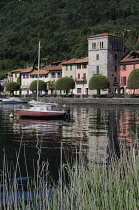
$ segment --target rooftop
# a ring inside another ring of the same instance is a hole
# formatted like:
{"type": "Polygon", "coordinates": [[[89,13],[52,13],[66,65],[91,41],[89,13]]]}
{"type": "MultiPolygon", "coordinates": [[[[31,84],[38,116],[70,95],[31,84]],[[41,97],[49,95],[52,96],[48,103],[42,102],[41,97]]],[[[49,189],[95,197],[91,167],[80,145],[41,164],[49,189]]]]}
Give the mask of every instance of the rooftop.
{"type": "Polygon", "coordinates": [[[102,34],[93,35],[88,37],[89,38],[97,37],[106,36],[110,36],[122,38],[124,37],[120,36],[119,36],[106,33],[102,33],[102,34]]]}
{"type": "Polygon", "coordinates": [[[139,51],[132,51],[128,53],[120,62],[120,63],[127,62],[135,62],[135,61],[139,62],[139,51]]]}

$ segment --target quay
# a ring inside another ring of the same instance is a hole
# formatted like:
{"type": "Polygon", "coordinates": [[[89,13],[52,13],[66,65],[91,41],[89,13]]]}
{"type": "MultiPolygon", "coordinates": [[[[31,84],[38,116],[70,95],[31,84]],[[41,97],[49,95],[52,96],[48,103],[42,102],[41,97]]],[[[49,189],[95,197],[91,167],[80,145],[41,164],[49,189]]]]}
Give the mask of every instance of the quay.
{"type": "MultiPolygon", "coordinates": [[[[54,97],[41,97],[40,96],[39,101],[51,102],[55,102],[61,104],[70,104],[68,105],[80,104],[84,105],[88,104],[97,105],[112,106],[116,105],[121,106],[139,106],[139,98],[70,98],[54,97]]],[[[27,102],[33,99],[30,97],[21,98],[22,101],[27,102]]]]}

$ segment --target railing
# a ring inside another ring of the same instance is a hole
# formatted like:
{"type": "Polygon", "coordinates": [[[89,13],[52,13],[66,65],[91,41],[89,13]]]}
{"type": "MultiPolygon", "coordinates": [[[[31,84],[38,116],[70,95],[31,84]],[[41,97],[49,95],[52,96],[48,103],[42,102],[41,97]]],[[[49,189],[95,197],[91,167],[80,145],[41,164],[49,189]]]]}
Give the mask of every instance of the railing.
{"type": "Polygon", "coordinates": [[[75,79],[75,82],[79,84],[87,84],[87,80],[85,79],[75,79]]]}

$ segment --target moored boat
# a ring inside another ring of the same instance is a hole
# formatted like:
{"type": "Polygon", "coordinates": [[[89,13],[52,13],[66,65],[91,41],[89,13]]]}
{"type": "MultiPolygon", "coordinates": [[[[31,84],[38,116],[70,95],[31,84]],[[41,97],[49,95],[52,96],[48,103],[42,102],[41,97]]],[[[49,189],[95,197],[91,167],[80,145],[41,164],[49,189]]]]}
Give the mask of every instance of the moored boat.
{"type": "Polygon", "coordinates": [[[47,103],[44,105],[33,106],[29,108],[15,109],[16,113],[21,117],[32,117],[30,118],[34,117],[49,118],[66,118],[69,114],[70,113],[66,110],[61,110],[59,104],[55,103],[47,103]]]}
{"type": "Polygon", "coordinates": [[[39,73],[40,55],[40,43],[39,41],[38,58],[38,71],[37,88],[37,101],[33,100],[27,104],[30,104],[32,107],[29,108],[15,109],[15,112],[21,117],[28,117],[33,118],[31,117],[48,118],[64,118],[68,117],[69,119],[69,109],[67,110],[62,110],[60,109],[60,105],[56,103],[49,103],[41,102],[38,100],[39,86],[39,73]]]}
{"type": "Polygon", "coordinates": [[[37,101],[33,99],[34,100],[32,100],[27,103],[31,106],[45,105],[46,103],[47,102],[37,101]]]}
{"type": "Polygon", "coordinates": [[[22,103],[24,102],[20,99],[16,97],[10,97],[8,98],[4,98],[1,100],[2,104],[15,104],[22,103]]]}

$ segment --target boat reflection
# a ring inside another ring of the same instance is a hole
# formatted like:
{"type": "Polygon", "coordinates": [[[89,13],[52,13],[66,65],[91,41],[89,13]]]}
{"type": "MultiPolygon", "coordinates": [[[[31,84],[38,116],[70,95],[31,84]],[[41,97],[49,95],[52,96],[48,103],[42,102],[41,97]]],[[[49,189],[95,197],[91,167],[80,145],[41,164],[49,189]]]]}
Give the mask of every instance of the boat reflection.
{"type": "Polygon", "coordinates": [[[29,133],[34,130],[38,132],[48,132],[57,131],[60,127],[61,125],[62,127],[62,122],[63,122],[65,121],[51,120],[35,119],[24,119],[20,118],[22,119],[18,119],[17,124],[21,125],[20,126],[20,129],[25,133],[29,133]]]}

